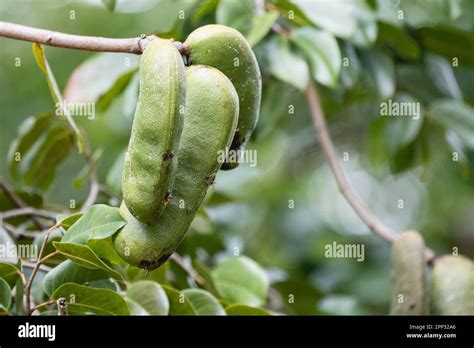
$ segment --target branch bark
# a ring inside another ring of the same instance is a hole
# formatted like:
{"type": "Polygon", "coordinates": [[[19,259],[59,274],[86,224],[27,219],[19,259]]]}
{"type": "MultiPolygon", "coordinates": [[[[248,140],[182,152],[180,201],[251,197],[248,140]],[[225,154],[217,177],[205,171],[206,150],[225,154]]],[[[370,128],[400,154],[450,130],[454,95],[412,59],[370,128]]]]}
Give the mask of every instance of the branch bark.
{"type": "MultiPolygon", "coordinates": [[[[339,190],[351,207],[372,232],[392,244],[398,237],[398,233],[386,226],[376,218],[373,214],[351,188],[340,164],[338,157],[327,128],[323,111],[320,103],[319,96],[311,77],[306,90],[306,96],[315,129],[316,135],[336,181],[339,190]]],[[[426,253],[427,262],[431,262],[434,258],[434,252],[427,248],[426,253]]]]}
{"type": "MultiPolygon", "coordinates": [[[[85,36],[68,34],[54,31],[31,27],[8,22],[4,22],[0,21],[0,36],[13,39],[34,42],[50,46],[90,51],[107,52],[119,52],[130,53],[139,55],[142,54],[148,42],[154,39],[154,35],[147,36],[143,34],[139,37],[118,39],[92,36],[85,36]]],[[[186,49],[185,45],[179,42],[175,42],[176,46],[181,53],[185,53],[186,49]]]]}

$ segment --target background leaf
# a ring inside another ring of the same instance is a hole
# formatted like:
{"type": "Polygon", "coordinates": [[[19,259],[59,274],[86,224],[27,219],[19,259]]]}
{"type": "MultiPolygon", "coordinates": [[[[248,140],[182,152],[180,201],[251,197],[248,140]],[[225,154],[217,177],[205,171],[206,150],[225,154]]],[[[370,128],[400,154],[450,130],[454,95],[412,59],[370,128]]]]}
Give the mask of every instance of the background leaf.
{"type": "MultiPolygon", "coordinates": [[[[62,96],[58,86],[56,80],[50,67],[45,55],[44,49],[41,45],[37,43],[33,43],[33,53],[37,63],[40,68],[44,74],[47,80],[50,91],[53,99],[56,104],[64,105],[62,96]]],[[[62,114],[66,119],[70,125],[74,132],[76,139],[79,153],[82,153],[84,146],[84,139],[82,133],[73,119],[66,108],[61,108],[62,114]]]]}
{"type": "Polygon", "coordinates": [[[275,36],[267,43],[265,47],[267,63],[268,68],[272,75],[281,80],[294,86],[300,90],[304,90],[308,84],[309,72],[308,66],[305,60],[300,57],[297,53],[291,50],[288,40],[279,36],[275,36]]]}
{"type": "Polygon", "coordinates": [[[17,267],[8,263],[0,262],[0,278],[3,278],[9,285],[12,289],[14,287],[18,278],[20,274],[20,272],[17,267]]]}
{"type": "Polygon", "coordinates": [[[197,313],[199,315],[227,315],[224,309],[216,298],[212,294],[207,291],[200,289],[187,289],[180,291],[190,303],[197,313]]]}
{"type": "Polygon", "coordinates": [[[186,315],[190,316],[197,315],[196,311],[189,301],[181,292],[177,290],[167,286],[163,286],[169,300],[170,305],[169,310],[169,316],[181,316],[186,315]]]}
{"type": "Polygon", "coordinates": [[[219,264],[212,272],[212,277],[216,287],[221,296],[232,303],[246,304],[250,306],[260,306],[266,302],[267,293],[269,285],[269,280],[267,275],[263,269],[254,261],[244,256],[240,256],[227,259],[219,264]]]}
{"type": "Polygon", "coordinates": [[[128,289],[126,295],[127,298],[130,299],[136,303],[150,314],[153,315],[168,315],[170,306],[167,295],[163,289],[159,284],[152,281],[143,280],[132,284],[128,289]]]}
{"type": "Polygon", "coordinates": [[[277,11],[269,11],[261,15],[254,17],[252,23],[252,27],[250,31],[246,35],[247,40],[251,46],[255,46],[270,30],[272,26],[278,18],[279,14],[277,11]]]}
{"type": "Polygon", "coordinates": [[[298,46],[310,64],[313,76],[317,81],[326,86],[335,87],[339,75],[341,64],[341,57],[339,48],[336,40],[330,33],[318,30],[314,28],[305,27],[303,28],[299,28],[294,30],[291,36],[292,41],[298,46]]]}
{"type": "Polygon", "coordinates": [[[2,278],[0,278],[0,314],[3,314],[7,312],[10,307],[11,303],[11,295],[10,288],[7,282],[2,278]]]}
{"type": "Polygon", "coordinates": [[[244,305],[237,304],[226,307],[226,311],[229,316],[267,316],[271,315],[270,313],[263,309],[255,307],[248,306],[244,305]]]}

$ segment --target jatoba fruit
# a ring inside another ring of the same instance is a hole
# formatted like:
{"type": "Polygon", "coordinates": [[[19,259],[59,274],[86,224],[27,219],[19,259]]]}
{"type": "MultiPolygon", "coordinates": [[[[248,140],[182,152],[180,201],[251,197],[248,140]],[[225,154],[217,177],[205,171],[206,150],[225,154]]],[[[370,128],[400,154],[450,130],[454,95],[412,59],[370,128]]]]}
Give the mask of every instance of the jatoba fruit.
{"type": "MultiPolygon", "coordinates": [[[[240,110],[238,124],[230,149],[234,151],[243,150],[258,121],[261,97],[261,76],[257,60],[249,44],[243,35],[235,29],[220,25],[207,25],[197,29],[190,34],[184,43],[188,51],[189,65],[200,64],[211,66],[223,72],[232,82],[238,94],[240,110]]],[[[238,166],[238,162],[228,161],[222,165],[222,169],[232,169],[238,166]]]]}
{"type": "Polygon", "coordinates": [[[421,315],[428,314],[427,291],[427,283],[425,253],[425,245],[423,240],[417,231],[407,231],[402,233],[393,246],[392,256],[391,285],[392,290],[391,299],[391,314],[400,315],[421,315]]]}
{"type": "Polygon", "coordinates": [[[137,220],[127,211],[126,206],[122,204],[121,213],[128,222],[117,234],[114,241],[115,248],[121,257],[131,264],[148,269],[153,269],[161,265],[175,250],[185,235],[206,193],[221,165],[218,153],[230,145],[237,124],[239,105],[238,97],[234,87],[230,81],[223,73],[211,67],[197,65],[186,69],[186,115],[178,153],[178,162],[176,175],[169,204],[165,208],[155,223],[145,224],[137,220]]]}
{"type": "Polygon", "coordinates": [[[436,259],[434,265],[432,272],[431,287],[431,307],[433,314],[442,315],[474,315],[474,262],[463,256],[457,256],[445,255],[436,259]]]}
{"type": "Polygon", "coordinates": [[[184,117],[182,113],[185,101],[185,70],[183,60],[175,45],[169,40],[164,40],[157,38],[149,42],[141,58],[139,96],[134,118],[128,149],[125,158],[122,184],[123,198],[130,212],[141,222],[148,223],[155,221],[163,209],[167,201],[167,196],[173,181],[176,158],[184,117]]]}

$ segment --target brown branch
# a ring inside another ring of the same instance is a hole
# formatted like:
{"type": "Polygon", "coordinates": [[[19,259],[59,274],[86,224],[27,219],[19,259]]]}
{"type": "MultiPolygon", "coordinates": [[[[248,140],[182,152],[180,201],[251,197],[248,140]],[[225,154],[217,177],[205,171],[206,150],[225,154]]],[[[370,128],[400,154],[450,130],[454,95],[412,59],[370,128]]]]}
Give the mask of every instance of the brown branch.
{"type": "MultiPolygon", "coordinates": [[[[130,38],[116,39],[100,37],[75,35],[58,32],[42,29],[6,22],[0,22],[0,36],[13,39],[34,42],[50,46],[90,51],[109,52],[120,52],[136,54],[141,54],[149,41],[156,37],[152,35],[150,36],[142,35],[140,37],[130,38]]],[[[178,49],[182,54],[187,49],[181,42],[175,42],[178,49]]]]}
{"type": "MultiPolygon", "coordinates": [[[[317,136],[323,151],[328,161],[331,170],[337,183],[338,189],[355,212],[374,234],[379,236],[392,244],[399,236],[395,231],[389,228],[379,221],[351,188],[341,166],[333,144],[328,132],[323,111],[320,102],[317,90],[311,77],[306,90],[306,96],[317,136]]],[[[429,263],[434,259],[434,253],[427,248],[426,256],[429,263]]]]}
{"type": "MultiPolygon", "coordinates": [[[[17,207],[20,208],[27,207],[27,205],[20,196],[18,196],[15,192],[12,187],[10,187],[7,183],[2,180],[0,180],[0,189],[4,192],[5,196],[17,207]]],[[[35,216],[32,216],[32,220],[36,226],[40,229],[43,229],[47,226],[44,226],[42,222],[35,216]]]]}
{"type": "MultiPolygon", "coordinates": [[[[26,313],[27,315],[31,315],[32,312],[31,307],[31,298],[30,294],[32,285],[35,277],[43,261],[47,259],[51,254],[44,257],[43,256],[50,234],[54,229],[58,227],[56,223],[48,230],[44,237],[38,257],[29,279],[26,285],[24,291],[25,297],[26,303],[25,301],[26,313]]],[[[54,252],[54,254],[58,252],[54,252]]]]}
{"type": "Polygon", "coordinates": [[[188,266],[185,261],[179,254],[175,252],[171,255],[170,259],[172,260],[182,269],[197,283],[202,286],[206,285],[205,284],[205,281],[193,268],[188,266]]]}
{"type": "Polygon", "coordinates": [[[5,219],[21,216],[27,215],[34,216],[39,216],[51,219],[55,219],[57,215],[57,213],[50,211],[41,209],[37,209],[32,207],[24,207],[22,208],[10,210],[0,213],[0,222],[2,218],[5,219]]]}

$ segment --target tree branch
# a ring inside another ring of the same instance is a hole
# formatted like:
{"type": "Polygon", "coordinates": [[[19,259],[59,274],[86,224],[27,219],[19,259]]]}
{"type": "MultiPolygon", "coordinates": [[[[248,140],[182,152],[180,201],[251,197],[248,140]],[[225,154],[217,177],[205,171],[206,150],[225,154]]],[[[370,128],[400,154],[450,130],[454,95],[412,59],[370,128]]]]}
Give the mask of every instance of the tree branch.
{"type": "MultiPolygon", "coordinates": [[[[311,77],[306,90],[306,96],[318,140],[327,159],[331,170],[337,183],[338,189],[355,212],[374,234],[379,236],[392,244],[400,236],[395,231],[389,228],[379,221],[357,195],[353,192],[341,166],[333,144],[328,132],[323,111],[320,102],[317,90],[311,77]]],[[[434,253],[428,249],[426,251],[426,257],[429,263],[434,259],[434,253]]]]}
{"type": "MultiPolygon", "coordinates": [[[[0,188],[4,193],[7,198],[17,207],[20,208],[27,207],[27,205],[20,196],[19,196],[14,192],[13,188],[8,185],[7,183],[2,180],[0,180],[0,188]]],[[[36,216],[32,216],[32,220],[36,226],[40,229],[44,229],[45,227],[43,224],[36,216]]]]}
{"type": "Polygon", "coordinates": [[[23,208],[15,209],[6,211],[0,213],[0,222],[2,218],[3,219],[6,219],[21,216],[27,215],[34,216],[39,216],[52,219],[54,220],[56,217],[58,213],[46,210],[33,208],[34,207],[25,207],[23,208]]]}
{"type": "MultiPolygon", "coordinates": [[[[100,37],[75,35],[35,28],[7,22],[0,22],[0,36],[13,39],[34,42],[50,46],[75,49],[81,50],[107,52],[122,52],[136,54],[141,54],[149,41],[155,38],[152,34],[151,36],[141,35],[140,37],[130,38],[116,39],[100,37]]],[[[184,45],[179,42],[174,43],[182,54],[186,49],[184,45]]]]}

